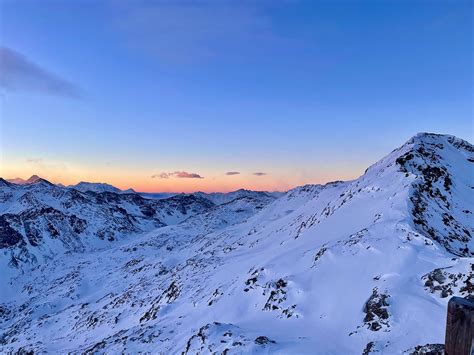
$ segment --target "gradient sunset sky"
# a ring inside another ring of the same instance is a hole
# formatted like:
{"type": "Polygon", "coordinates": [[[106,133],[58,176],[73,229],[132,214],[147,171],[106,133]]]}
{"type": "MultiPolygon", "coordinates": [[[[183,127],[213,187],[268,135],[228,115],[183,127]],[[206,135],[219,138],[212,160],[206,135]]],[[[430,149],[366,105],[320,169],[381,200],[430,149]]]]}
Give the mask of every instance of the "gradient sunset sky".
{"type": "Polygon", "coordinates": [[[133,188],[140,191],[226,191],[244,188],[263,190],[285,190],[297,185],[355,178],[369,166],[418,132],[425,131],[452,134],[473,142],[473,1],[296,1],[98,1],[0,0],[0,150],[0,176],[4,178],[27,177],[37,174],[57,183],[74,184],[80,181],[106,182],[121,188],[133,188]]]}

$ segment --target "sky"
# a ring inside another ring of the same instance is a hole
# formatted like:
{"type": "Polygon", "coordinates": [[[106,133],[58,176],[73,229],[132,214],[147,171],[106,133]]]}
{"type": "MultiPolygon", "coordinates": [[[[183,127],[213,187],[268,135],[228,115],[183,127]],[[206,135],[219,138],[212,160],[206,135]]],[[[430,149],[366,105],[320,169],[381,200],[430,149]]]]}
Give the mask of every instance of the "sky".
{"type": "Polygon", "coordinates": [[[80,181],[106,182],[121,188],[152,192],[230,191],[240,188],[283,191],[298,185],[356,178],[369,166],[417,133],[423,131],[451,134],[473,142],[473,1],[372,0],[185,1],[0,0],[0,176],[6,178],[27,177],[37,174],[55,183],[74,184],[80,181]]]}

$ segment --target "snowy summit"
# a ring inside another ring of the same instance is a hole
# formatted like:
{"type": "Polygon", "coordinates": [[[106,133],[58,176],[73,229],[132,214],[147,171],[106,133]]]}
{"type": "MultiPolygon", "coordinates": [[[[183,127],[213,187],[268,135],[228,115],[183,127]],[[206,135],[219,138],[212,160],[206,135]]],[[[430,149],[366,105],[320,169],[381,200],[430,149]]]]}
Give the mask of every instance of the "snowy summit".
{"type": "Polygon", "coordinates": [[[70,188],[47,184],[0,181],[0,259],[2,270],[0,304],[0,352],[104,352],[192,354],[203,353],[270,353],[293,354],[320,353],[330,354],[409,353],[443,349],[447,300],[454,295],[465,297],[474,294],[474,168],[474,146],[453,136],[423,133],[417,135],[368,168],[364,174],[355,180],[297,187],[282,195],[243,190],[228,194],[179,194],[158,199],[146,198],[135,192],[125,194],[109,185],[82,183],[70,188]]]}

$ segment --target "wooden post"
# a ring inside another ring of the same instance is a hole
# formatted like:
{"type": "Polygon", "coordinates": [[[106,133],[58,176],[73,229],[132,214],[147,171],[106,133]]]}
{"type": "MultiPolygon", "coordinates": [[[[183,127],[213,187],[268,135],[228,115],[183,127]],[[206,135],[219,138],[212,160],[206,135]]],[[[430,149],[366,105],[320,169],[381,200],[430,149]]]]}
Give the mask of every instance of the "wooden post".
{"type": "Polygon", "coordinates": [[[449,301],[448,305],[445,342],[445,355],[474,355],[474,300],[457,297],[452,297],[449,301]]]}

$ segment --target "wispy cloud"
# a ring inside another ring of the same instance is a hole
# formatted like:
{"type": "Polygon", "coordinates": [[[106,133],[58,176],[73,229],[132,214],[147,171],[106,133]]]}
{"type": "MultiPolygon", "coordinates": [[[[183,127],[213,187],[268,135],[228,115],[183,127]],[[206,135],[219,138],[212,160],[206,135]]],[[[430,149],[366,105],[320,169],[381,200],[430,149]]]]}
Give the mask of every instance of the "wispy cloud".
{"type": "Polygon", "coordinates": [[[132,46],[143,49],[169,62],[191,62],[224,54],[229,55],[241,55],[250,51],[257,51],[268,52],[269,48],[279,47],[280,39],[273,30],[268,16],[264,14],[257,2],[197,1],[177,1],[170,1],[126,2],[116,6],[116,26],[132,46]]]}
{"type": "Polygon", "coordinates": [[[157,174],[152,175],[151,178],[154,178],[167,179],[171,177],[182,178],[194,178],[201,179],[205,178],[196,173],[191,173],[184,171],[176,171],[174,172],[168,172],[170,173],[165,172],[157,174]]]}
{"type": "Polygon", "coordinates": [[[264,176],[268,174],[264,172],[256,172],[254,173],[253,174],[253,175],[258,176],[264,176]]]}
{"type": "Polygon", "coordinates": [[[156,178],[165,179],[169,178],[170,174],[168,173],[161,173],[159,174],[154,174],[150,177],[152,178],[156,178]]]}
{"type": "Polygon", "coordinates": [[[182,171],[180,172],[175,172],[174,175],[175,176],[179,178],[197,178],[202,179],[203,177],[198,174],[194,173],[190,173],[182,171]]]}
{"type": "Polygon", "coordinates": [[[78,98],[82,97],[82,92],[77,86],[55,74],[50,72],[31,61],[23,55],[9,48],[4,47],[0,47],[0,86],[6,90],[11,91],[27,91],[36,92],[44,94],[74,98],[78,98]]]}
{"type": "Polygon", "coordinates": [[[26,161],[28,163],[32,163],[37,164],[42,163],[42,159],[40,158],[27,158],[26,161]]]}
{"type": "Polygon", "coordinates": [[[240,173],[241,172],[233,171],[229,171],[231,172],[226,172],[225,176],[226,175],[230,176],[235,175],[239,175],[240,173]]]}

